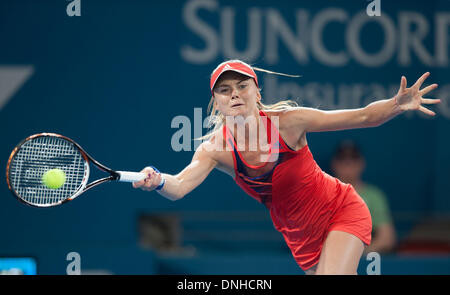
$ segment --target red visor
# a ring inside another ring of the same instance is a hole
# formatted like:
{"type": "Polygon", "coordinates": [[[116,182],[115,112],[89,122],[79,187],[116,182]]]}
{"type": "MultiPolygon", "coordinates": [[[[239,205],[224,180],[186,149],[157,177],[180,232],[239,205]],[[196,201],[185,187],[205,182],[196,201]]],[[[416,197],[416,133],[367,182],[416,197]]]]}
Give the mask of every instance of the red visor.
{"type": "Polygon", "coordinates": [[[213,73],[211,77],[210,84],[211,91],[213,92],[213,89],[218,79],[221,75],[222,74],[227,71],[233,71],[250,77],[253,78],[258,88],[258,82],[257,77],[255,73],[251,67],[243,63],[237,62],[227,62],[229,63],[225,63],[216,69],[213,73]]]}

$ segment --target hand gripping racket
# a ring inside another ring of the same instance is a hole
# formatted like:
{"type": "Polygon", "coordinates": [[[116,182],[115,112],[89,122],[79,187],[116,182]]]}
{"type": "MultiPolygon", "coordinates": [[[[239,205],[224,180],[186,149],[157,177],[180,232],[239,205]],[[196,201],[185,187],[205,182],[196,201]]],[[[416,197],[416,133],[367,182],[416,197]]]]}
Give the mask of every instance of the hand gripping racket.
{"type": "Polygon", "coordinates": [[[8,160],[6,171],[7,184],[12,193],[21,201],[29,205],[39,207],[47,207],[59,205],[75,198],[84,192],[95,186],[109,181],[136,182],[145,178],[147,174],[137,172],[115,171],[99,163],[85,152],[76,142],[64,136],[52,133],[40,133],[28,137],[15,147],[8,160]],[[59,169],[63,171],[65,175],[65,181],[63,185],[55,190],[43,184],[42,178],[45,173],[52,169],[59,169]],[[89,163],[93,164],[102,171],[109,173],[109,176],[94,181],[88,184],[90,170],[89,163]]]}

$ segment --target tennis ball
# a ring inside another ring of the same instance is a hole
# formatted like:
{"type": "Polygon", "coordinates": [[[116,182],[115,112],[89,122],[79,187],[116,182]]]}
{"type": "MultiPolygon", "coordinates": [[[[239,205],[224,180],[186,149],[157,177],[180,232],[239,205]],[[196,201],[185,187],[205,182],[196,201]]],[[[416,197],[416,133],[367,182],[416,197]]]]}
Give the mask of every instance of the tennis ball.
{"type": "Polygon", "coordinates": [[[43,174],[42,179],[43,184],[48,188],[53,189],[57,189],[61,187],[65,182],[66,178],[64,171],[60,169],[55,168],[47,171],[43,174]]]}

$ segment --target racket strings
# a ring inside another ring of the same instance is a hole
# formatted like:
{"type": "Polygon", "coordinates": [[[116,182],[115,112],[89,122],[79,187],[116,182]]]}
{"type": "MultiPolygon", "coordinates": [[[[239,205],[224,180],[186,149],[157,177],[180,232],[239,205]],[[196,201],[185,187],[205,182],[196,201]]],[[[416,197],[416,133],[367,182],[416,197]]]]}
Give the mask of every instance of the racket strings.
{"type": "Polygon", "coordinates": [[[28,203],[39,205],[48,205],[60,202],[74,195],[81,187],[85,178],[85,174],[87,164],[79,151],[74,144],[62,138],[50,136],[42,136],[30,140],[24,143],[17,152],[12,161],[10,167],[10,178],[12,185],[18,196],[28,203]],[[45,172],[55,168],[61,169],[65,174],[65,182],[59,189],[50,189],[42,183],[42,177],[45,172]]]}

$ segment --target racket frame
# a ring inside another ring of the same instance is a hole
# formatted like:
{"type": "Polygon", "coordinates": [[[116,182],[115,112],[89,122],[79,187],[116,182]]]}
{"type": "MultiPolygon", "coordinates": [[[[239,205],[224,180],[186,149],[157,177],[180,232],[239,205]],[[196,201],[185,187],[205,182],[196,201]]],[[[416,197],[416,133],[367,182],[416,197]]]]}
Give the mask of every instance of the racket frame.
{"type": "Polygon", "coordinates": [[[81,146],[71,139],[65,136],[59,134],[46,132],[32,135],[24,139],[15,147],[11,153],[7,163],[6,170],[6,179],[9,190],[13,193],[14,197],[23,203],[35,207],[51,207],[63,204],[74,199],[82,193],[102,183],[110,181],[116,181],[120,179],[120,174],[113,170],[100,163],[90,156],[81,146]],[[44,137],[46,136],[57,137],[66,140],[72,144],[78,149],[82,156],[85,161],[85,173],[83,179],[82,184],[78,190],[68,198],[59,201],[55,203],[49,204],[37,204],[28,202],[18,195],[16,191],[12,187],[10,180],[9,170],[11,162],[23,144],[29,141],[38,137],[44,137]],[[95,166],[101,170],[110,174],[109,176],[102,178],[96,180],[88,184],[89,177],[90,171],[89,162],[92,162],[95,166]]]}

